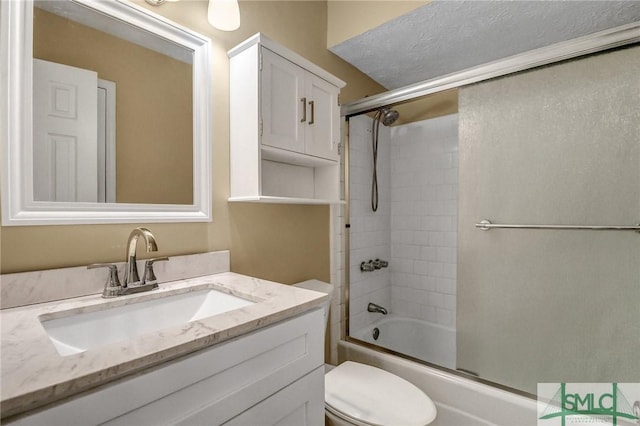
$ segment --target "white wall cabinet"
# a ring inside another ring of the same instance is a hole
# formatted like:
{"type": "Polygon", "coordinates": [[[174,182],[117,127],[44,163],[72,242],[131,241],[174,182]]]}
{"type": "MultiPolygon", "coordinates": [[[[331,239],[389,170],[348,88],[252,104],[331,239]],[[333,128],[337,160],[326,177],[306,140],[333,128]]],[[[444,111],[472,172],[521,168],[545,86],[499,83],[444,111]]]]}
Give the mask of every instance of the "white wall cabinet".
{"type": "Polygon", "coordinates": [[[338,146],[340,137],[339,132],[339,115],[338,100],[339,88],[264,47],[259,51],[262,56],[261,89],[262,133],[261,144],[339,162],[338,146]]]}
{"type": "Polygon", "coordinates": [[[334,203],[340,201],[340,127],[339,90],[346,84],[305,59],[272,41],[260,33],[230,51],[230,140],[231,172],[230,201],[286,202],[291,203],[334,203]]]}
{"type": "Polygon", "coordinates": [[[42,425],[62,424],[70,426],[96,424],[115,425],[257,425],[324,425],[324,317],[321,308],[162,365],[149,371],[103,386],[92,392],[83,394],[7,424],[42,425]]]}

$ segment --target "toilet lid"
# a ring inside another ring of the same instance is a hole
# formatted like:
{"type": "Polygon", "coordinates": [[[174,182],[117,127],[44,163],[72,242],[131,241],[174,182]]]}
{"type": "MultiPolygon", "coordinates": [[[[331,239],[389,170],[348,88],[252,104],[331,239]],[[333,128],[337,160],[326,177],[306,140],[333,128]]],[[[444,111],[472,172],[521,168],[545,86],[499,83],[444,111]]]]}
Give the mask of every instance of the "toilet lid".
{"type": "Polygon", "coordinates": [[[436,407],[429,397],[413,384],[395,375],[375,367],[354,362],[348,361],[331,370],[325,376],[325,402],[330,410],[362,422],[373,425],[426,426],[436,418],[436,407]]]}

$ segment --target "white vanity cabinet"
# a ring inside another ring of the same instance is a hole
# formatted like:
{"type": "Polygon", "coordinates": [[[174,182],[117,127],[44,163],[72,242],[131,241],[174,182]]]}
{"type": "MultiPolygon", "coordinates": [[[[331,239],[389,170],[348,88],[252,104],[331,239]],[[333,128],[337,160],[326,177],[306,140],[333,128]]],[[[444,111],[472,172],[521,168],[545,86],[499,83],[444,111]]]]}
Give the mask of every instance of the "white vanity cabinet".
{"type": "Polygon", "coordinates": [[[315,310],[164,364],[155,368],[101,387],[10,423],[29,425],[161,425],[324,425],[324,409],[323,310],[315,310]]]}
{"type": "Polygon", "coordinates": [[[270,40],[262,34],[257,34],[230,51],[230,162],[231,174],[230,201],[250,201],[304,203],[334,203],[340,200],[340,125],[339,92],[345,83],[298,55],[270,40]]]}

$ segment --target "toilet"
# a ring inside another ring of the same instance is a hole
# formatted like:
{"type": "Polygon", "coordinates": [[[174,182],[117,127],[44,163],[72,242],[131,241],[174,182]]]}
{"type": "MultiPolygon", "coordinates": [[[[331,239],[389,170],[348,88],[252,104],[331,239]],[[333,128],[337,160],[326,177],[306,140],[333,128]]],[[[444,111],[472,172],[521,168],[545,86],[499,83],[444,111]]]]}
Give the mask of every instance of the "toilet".
{"type": "MultiPolygon", "coordinates": [[[[361,363],[347,361],[325,373],[325,406],[326,424],[332,426],[393,426],[397,425],[410,426],[426,426],[436,418],[436,407],[430,398],[421,390],[406,380],[384,370],[361,363]]],[[[326,325],[334,286],[317,280],[310,280],[294,284],[295,287],[326,293],[330,296],[323,306],[326,325]]]]}

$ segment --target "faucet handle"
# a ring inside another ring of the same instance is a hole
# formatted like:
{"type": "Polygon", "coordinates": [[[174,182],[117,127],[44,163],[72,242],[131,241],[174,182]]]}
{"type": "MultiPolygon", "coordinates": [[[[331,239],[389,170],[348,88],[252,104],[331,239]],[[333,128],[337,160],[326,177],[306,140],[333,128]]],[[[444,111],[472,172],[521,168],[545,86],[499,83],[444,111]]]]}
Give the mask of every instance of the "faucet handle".
{"type": "Polygon", "coordinates": [[[369,272],[374,271],[375,268],[372,260],[367,261],[369,262],[361,262],[360,267],[361,272],[369,272]]]}
{"type": "Polygon", "coordinates": [[[153,270],[153,263],[160,261],[167,261],[170,259],[165,256],[163,257],[159,257],[146,260],[145,265],[145,269],[142,281],[143,285],[151,284],[157,286],[157,279],[153,270]]]}
{"type": "Polygon", "coordinates": [[[118,296],[122,288],[119,278],[116,264],[108,263],[98,263],[94,264],[87,265],[87,269],[105,268],[109,268],[109,276],[105,285],[102,295],[103,298],[110,298],[118,296]]]}
{"type": "Polygon", "coordinates": [[[384,260],[376,259],[374,262],[382,268],[387,268],[389,266],[389,262],[384,260]]]}

